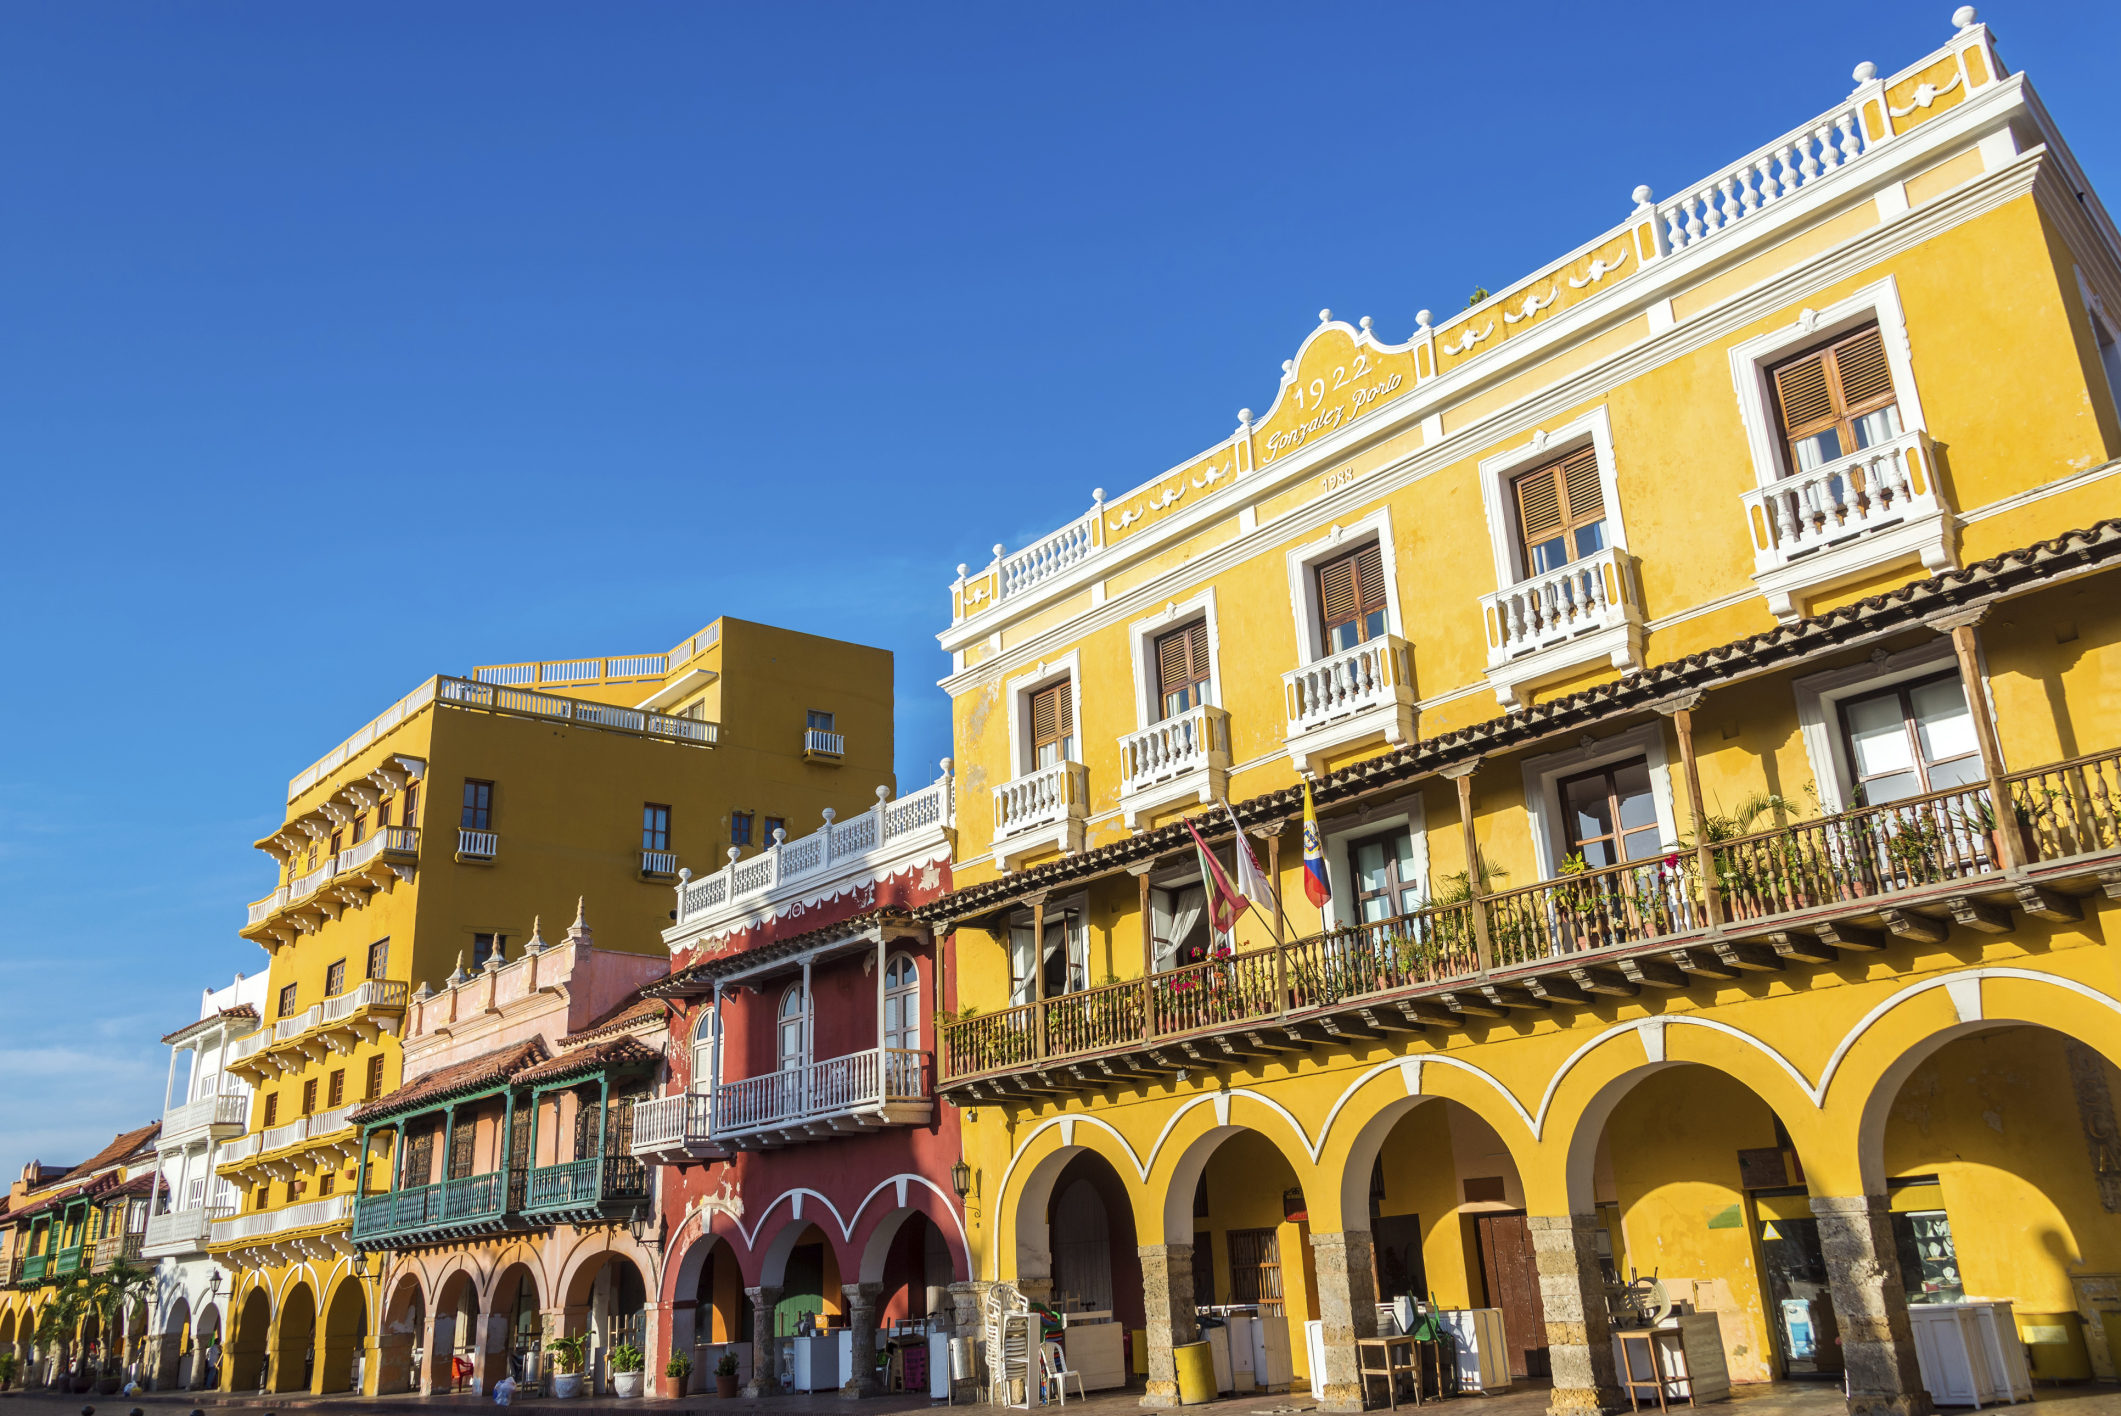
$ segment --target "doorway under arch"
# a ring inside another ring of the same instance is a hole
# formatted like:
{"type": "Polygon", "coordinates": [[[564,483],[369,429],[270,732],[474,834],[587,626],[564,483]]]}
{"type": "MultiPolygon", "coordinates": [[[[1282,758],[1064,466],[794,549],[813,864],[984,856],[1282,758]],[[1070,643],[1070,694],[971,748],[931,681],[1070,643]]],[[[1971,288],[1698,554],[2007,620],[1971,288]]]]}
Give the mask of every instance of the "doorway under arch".
{"type": "Polygon", "coordinates": [[[252,1287],[237,1310],[233,1333],[225,1349],[223,1389],[233,1392],[258,1391],[266,1360],[268,1333],[271,1323],[271,1302],[265,1287],[261,1284],[252,1287]]]}
{"type": "Polygon", "coordinates": [[[326,1313],[321,1340],[318,1344],[316,1381],[313,1389],[320,1394],[361,1390],[365,1373],[365,1343],[368,1320],[368,1305],[361,1279],[350,1277],[341,1280],[331,1298],[326,1313]]]}
{"type": "Polygon", "coordinates": [[[291,1287],[283,1299],[276,1327],[277,1339],[269,1365],[266,1384],[272,1392],[311,1391],[315,1376],[317,1313],[314,1293],[306,1282],[298,1282],[291,1287]]]}

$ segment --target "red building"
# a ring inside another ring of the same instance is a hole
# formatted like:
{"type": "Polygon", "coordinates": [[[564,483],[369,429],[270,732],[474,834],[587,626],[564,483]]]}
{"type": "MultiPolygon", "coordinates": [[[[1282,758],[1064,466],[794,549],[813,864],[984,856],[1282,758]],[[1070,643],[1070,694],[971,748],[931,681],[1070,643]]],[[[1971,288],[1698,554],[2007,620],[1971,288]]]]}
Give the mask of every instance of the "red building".
{"type": "Polygon", "coordinates": [[[946,1314],[946,1289],[970,1278],[963,1205],[951,1182],[961,1151],[956,1111],[935,1098],[933,1021],[948,967],[932,934],[912,919],[911,909],[951,890],[952,779],[946,774],[929,787],[866,812],[795,839],[777,839],[762,853],[681,885],[670,976],[642,990],[671,1004],[668,1078],[661,1095],[634,1108],[631,1153],[655,1165],[663,1259],[656,1328],[669,1336],[657,1368],[675,1351],[693,1355],[695,1387],[712,1390],[712,1366],[733,1344],[749,1392],[779,1391],[792,1374],[793,1336],[809,1323],[851,1330],[837,1382],[850,1395],[876,1390],[877,1334],[896,1320],[946,1314]]]}

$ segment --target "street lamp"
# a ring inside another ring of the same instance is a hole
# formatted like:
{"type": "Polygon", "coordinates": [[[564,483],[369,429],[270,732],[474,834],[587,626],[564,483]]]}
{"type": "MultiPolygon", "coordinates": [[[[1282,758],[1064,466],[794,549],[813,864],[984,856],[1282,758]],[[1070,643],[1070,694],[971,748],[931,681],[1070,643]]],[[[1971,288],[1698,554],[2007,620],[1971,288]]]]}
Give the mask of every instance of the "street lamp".
{"type": "Polygon", "coordinates": [[[970,1194],[972,1183],[972,1172],[968,1164],[962,1158],[951,1167],[951,1177],[954,1190],[962,1201],[970,1194]]]}

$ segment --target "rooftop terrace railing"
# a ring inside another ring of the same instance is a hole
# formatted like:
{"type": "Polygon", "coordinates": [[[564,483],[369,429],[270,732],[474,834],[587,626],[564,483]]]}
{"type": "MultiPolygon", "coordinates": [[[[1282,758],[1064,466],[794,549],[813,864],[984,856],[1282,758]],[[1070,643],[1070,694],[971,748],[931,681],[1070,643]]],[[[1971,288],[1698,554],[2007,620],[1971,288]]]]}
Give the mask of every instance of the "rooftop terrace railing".
{"type": "Polygon", "coordinates": [[[1778,923],[1794,927],[1950,900],[1971,888],[2004,885],[2004,830],[2018,831],[2031,870],[2121,855],[2121,751],[2106,751],[2011,774],[2004,778],[2011,809],[2000,827],[1986,781],[1657,855],[1326,932],[1275,946],[1230,953],[1182,968],[942,1023],[938,1061],[942,1086],[1148,1046],[1202,1039],[1254,1026],[1322,1021],[1331,1035],[1329,1011],[1355,1004],[1392,1008],[1468,988],[1515,987],[1559,966],[1581,966],[1702,940],[1766,936],[1778,923]]]}

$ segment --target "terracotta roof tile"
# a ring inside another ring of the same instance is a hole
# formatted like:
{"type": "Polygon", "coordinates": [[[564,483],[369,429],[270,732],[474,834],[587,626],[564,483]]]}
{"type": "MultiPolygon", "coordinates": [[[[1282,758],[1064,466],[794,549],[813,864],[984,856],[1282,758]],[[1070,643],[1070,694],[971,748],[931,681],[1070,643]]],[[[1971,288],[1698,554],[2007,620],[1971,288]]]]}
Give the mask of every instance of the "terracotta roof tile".
{"type": "Polygon", "coordinates": [[[517,1073],[514,1080],[521,1084],[540,1084],[621,1066],[652,1064],[661,1061],[661,1054],[632,1036],[622,1036],[605,1042],[569,1050],[552,1059],[517,1073]]]}
{"type": "Polygon", "coordinates": [[[113,1165],[152,1143],[159,1132],[161,1124],[159,1120],[138,1129],[120,1134],[101,1151],[69,1172],[65,1179],[85,1178],[106,1167],[113,1165]]]}
{"type": "Polygon", "coordinates": [[[617,1005],[579,1031],[562,1038],[560,1044],[561,1048],[568,1048],[599,1037],[626,1029],[645,1020],[659,1021],[667,1015],[668,1005],[659,998],[642,996],[641,990],[633,990],[617,1005]]]}
{"type": "Polygon", "coordinates": [[[214,1016],[199,1019],[164,1036],[161,1040],[164,1044],[172,1044],[202,1029],[232,1020],[258,1019],[258,1010],[251,1004],[242,1004],[232,1008],[220,1009],[214,1016]]]}
{"type": "Polygon", "coordinates": [[[534,1038],[529,1041],[495,1049],[426,1074],[350,1112],[349,1120],[358,1124],[411,1111],[464,1093],[482,1090],[514,1077],[521,1068],[540,1062],[546,1055],[542,1042],[534,1038]]]}

